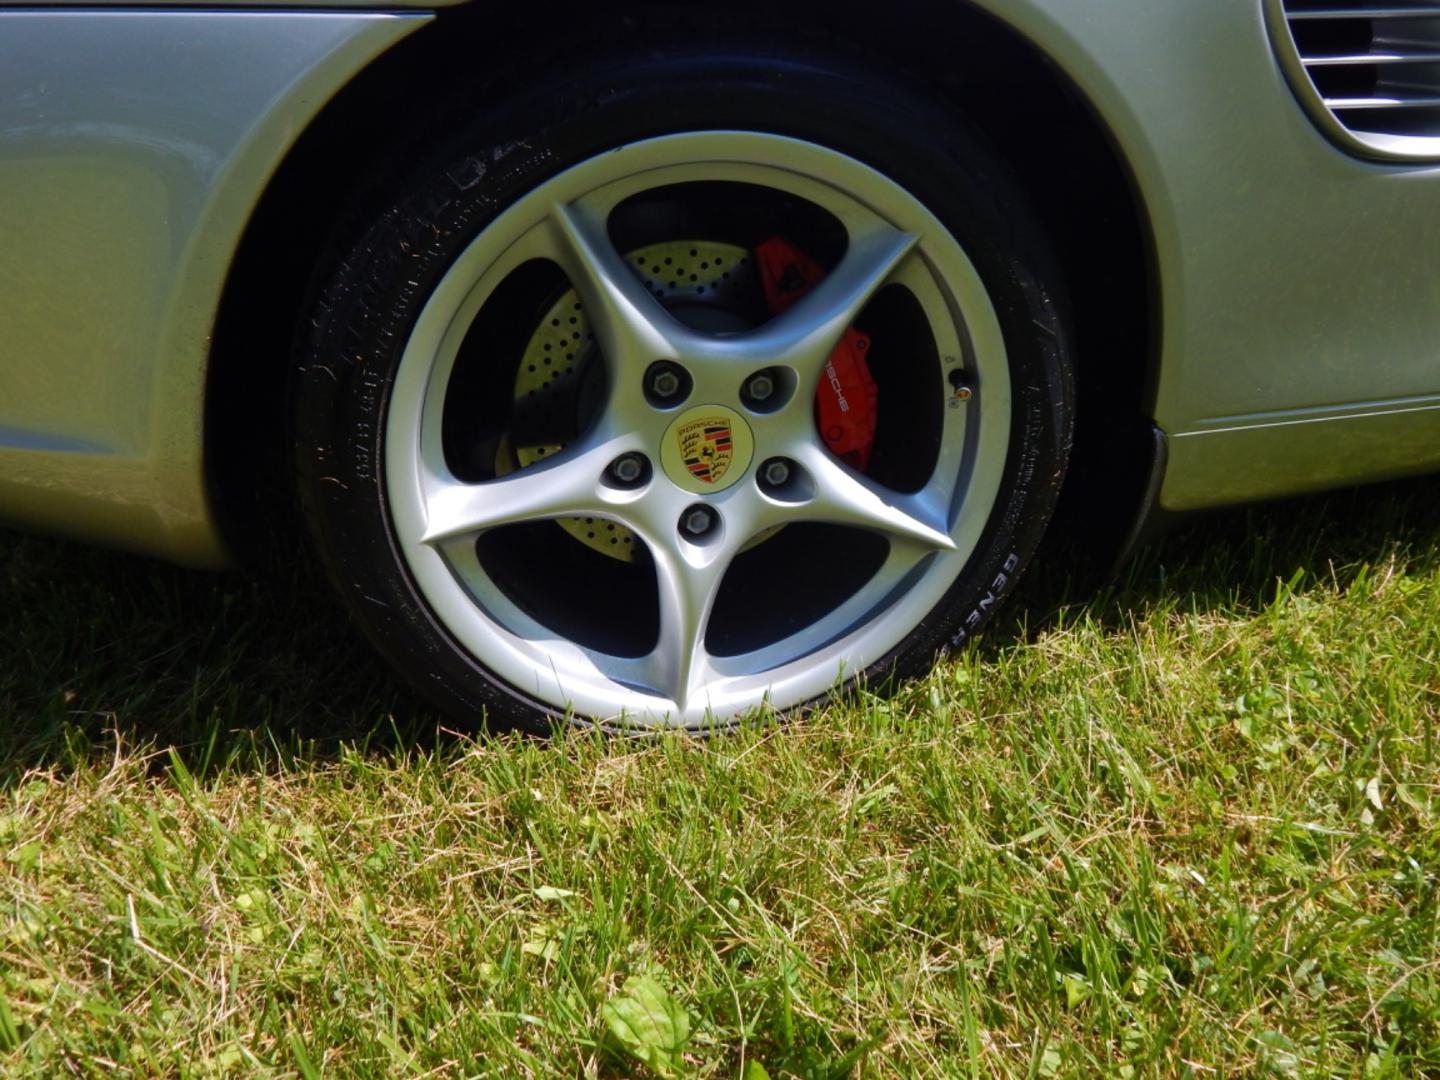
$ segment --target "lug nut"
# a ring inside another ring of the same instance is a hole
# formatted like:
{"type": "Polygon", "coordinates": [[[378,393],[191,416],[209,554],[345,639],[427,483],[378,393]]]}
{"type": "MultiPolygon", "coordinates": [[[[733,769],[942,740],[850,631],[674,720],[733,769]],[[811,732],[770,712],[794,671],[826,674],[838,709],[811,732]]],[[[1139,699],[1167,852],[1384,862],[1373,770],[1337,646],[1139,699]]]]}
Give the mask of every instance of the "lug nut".
{"type": "Polygon", "coordinates": [[[691,538],[696,538],[704,536],[714,528],[716,521],[716,515],[708,506],[696,505],[684,512],[680,524],[682,533],[691,538]]]}
{"type": "Polygon", "coordinates": [[[633,484],[640,480],[644,474],[647,464],[643,456],[637,453],[629,453],[617,458],[610,466],[610,474],[615,481],[627,485],[633,484]]]}
{"type": "Polygon", "coordinates": [[[767,462],[762,466],[761,473],[762,478],[769,487],[779,487],[783,485],[789,480],[791,473],[791,467],[787,461],[776,458],[767,462]]]}
{"type": "Polygon", "coordinates": [[[762,402],[768,400],[775,392],[775,381],[772,375],[767,372],[760,372],[750,378],[744,388],[744,395],[753,401],[762,402]]]}
{"type": "Polygon", "coordinates": [[[693,384],[689,375],[681,365],[669,360],[660,360],[651,364],[647,369],[643,379],[644,393],[651,404],[659,408],[669,408],[680,403],[691,391],[693,384]]]}

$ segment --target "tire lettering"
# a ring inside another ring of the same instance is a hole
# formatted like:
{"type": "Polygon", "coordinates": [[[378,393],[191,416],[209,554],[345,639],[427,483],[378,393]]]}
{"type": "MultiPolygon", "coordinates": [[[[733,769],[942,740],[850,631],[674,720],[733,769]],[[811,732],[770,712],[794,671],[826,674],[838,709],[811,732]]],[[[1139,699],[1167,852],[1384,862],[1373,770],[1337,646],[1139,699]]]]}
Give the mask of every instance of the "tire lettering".
{"type": "Polygon", "coordinates": [[[1007,589],[1013,582],[1015,573],[1021,562],[1019,554],[1012,551],[1003,561],[1001,571],[997,573],[986,592],[985,596],[980,599],[976,606],[964,619],[961,626],[955,633],[951,640],[952,647],[958,647],[976,630],[1007,589]]]}

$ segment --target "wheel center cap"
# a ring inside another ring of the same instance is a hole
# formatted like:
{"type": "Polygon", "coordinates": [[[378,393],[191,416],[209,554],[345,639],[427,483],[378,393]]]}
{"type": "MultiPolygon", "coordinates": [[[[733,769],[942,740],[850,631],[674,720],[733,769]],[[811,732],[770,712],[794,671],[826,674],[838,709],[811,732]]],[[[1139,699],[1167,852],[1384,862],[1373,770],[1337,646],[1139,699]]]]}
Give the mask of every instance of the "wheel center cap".
{"type": "Polygon", "coordinates": [[[730,486],[747,472],[754,453],[754,440],[747,423],[736,411],[720,405],[701,405],[686,410],[673,421],[663,436],[660,458],[665,474],[683,490],[698,494],[714,493],[730,486]]]}

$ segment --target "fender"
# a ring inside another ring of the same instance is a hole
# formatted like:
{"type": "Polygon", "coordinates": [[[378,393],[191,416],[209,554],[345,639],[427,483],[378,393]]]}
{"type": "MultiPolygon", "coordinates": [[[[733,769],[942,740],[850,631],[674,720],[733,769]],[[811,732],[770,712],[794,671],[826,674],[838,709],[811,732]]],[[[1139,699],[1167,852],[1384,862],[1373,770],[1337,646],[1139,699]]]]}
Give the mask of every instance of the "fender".
{"type": "Polygon", "coordinates": [[[221,565],[226,557],[206,502],[201,428],[208,347],[229,262],[266,182],[306,124],[335,92],[376,56],[429,20],[426,14],[288,12],[0,10],[0,278],[10,291],[0,333],[7,364],[0,366],[0,505],[24,525],[154,552],[191,565],[221,565]]]}

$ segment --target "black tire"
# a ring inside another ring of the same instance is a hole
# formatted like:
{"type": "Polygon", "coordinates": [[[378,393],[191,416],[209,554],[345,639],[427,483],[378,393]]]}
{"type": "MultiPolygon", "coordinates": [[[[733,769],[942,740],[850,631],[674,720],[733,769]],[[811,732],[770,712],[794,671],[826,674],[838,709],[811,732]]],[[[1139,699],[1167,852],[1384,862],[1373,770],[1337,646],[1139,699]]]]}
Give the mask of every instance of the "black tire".
{"type": "Polygon", "coordinates": [[[432,151],[394,189],[392,199],[329,275],[329,283],[313,312],[293,388],[294,442],[302,503],[318,553],[354,617],[386,658],[439,708],[462,723],[488,719],[546,733],[564,711],[507,682],[455,642],[422,596],[397,545],[384,487],[384,432],[391,387],[410,329],[439,280],[460,253],[502,210],[539,183],[577,162],[646,137],[695,130],[759,131],[805,139],[864,161],[912,193],[950,230],[980,274],[1003,329],[1013,397],[1010,446],[998,497],[975,552],[943,598],[890,654],[862,674],[873,684],[926,671],[940,653],[974,635],[1013,587],[1051,518],[1065,471],[1072,431],[1073,381],[1060,283],[1046,244],[1002,162],[963,120],[878,75],[849,67],[715,51],[598,61],[555,82],[522,87],[435,140],[432,151]]]}

